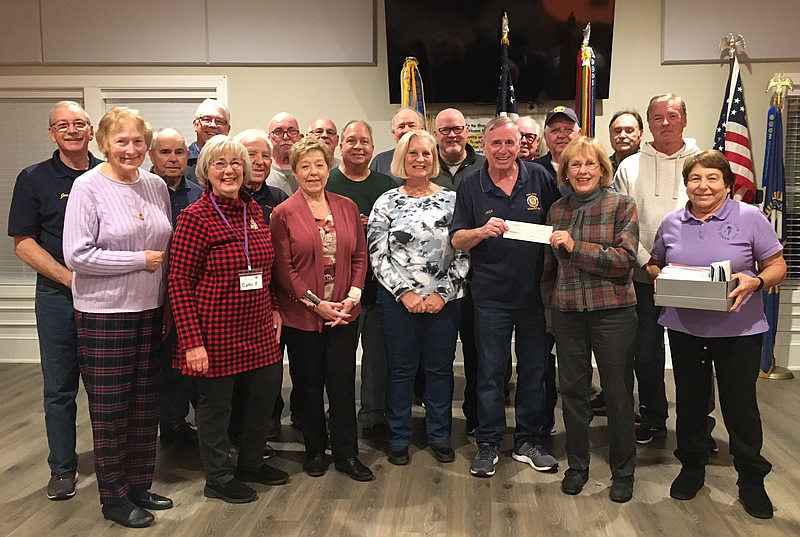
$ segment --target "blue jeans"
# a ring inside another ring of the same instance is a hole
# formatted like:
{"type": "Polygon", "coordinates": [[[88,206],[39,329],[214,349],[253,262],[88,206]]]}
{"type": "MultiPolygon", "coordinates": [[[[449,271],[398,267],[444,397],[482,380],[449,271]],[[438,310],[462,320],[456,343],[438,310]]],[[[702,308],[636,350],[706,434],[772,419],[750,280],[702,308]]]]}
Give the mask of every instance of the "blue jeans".
{"type": "Polygon", "coordinates": [[[48,463],[53,474],[73,472],[77,469],[78,457],[76,450],[76,419],[77,409],[76,398],[79,386],[79,373],[77,331],[71,291],[65,287],[39,276],[37,280],[35,299],[35,307],[42,373],[46,432],[49,448],[48,463]]]}
{"type": "Polygon", "coordinates": [[[461,299],[449,302],[436,314],[412,314],[386,290],[381,287],[378,291],[378,308],[387,346],[386,421],[390,431],[390,446],[408,446],[412,431],[412,405],[414,380],[418,367],[424,367],[426,382],[426,432],[430,443],[449,443],[452,423],[452,403],[454,386],[453,371],[457,336],[461,315],[461,299]]]}
{"type": "Polygon", "coordinates": [[[514,436],[515,447],[526,442],[535,443],[539,441],[543,427],[548,420],[545,414],[545,376],[549,351],[543,306],[521,309],[504,309],[475,306],[475,332],[478,351],[478,425],[476,429],[476,440],[478,444],[490,444],[496,446],[501,444],[506,425],[504,399],[504,380],[511,349],[512,330],[515,334],[515,350],[517,358],[517,387],[515,401],[516,426],[514,436]]]}
{"type": "Polygon", "coordinates": [[[361,406],[358,412],[358,418],[361,426],[370,427],[376,424],[385,422],[386,349],[383,333],[381,328],[377,304],[362,305],[362,310],[359,327],[362,350],[360,399],[361,406]]]}

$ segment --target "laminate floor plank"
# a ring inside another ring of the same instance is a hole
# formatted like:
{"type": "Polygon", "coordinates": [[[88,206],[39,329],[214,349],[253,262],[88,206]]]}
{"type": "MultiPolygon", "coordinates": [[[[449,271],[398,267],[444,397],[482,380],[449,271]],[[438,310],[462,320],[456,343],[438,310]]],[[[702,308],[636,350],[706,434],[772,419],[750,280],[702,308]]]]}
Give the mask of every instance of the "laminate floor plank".
{"type": "MultiPolygon", "coordinates": [[[[254,484],[260,498],[251,504],[233,505],[203,497],[204,478],[198,452],[176,444],[159,448],[153,490],[174,499],[175,508],[155,513],[156,521],[148,530],[128,530],[101,518],[92,458],[92,437],[84,390],[78,398],[79,483],[76,498],[62,502],[47,501],[44,491],[49,475],[41,390],[41,372],[38,364],[0,364],[0,535],[18,537],[137,535],[160,537],[271,536],[290,537],[328,536],[339,537],[627,536],[702,537],[756,536],[761,537],[800,535],[800,380],[757,382],[765,441],[763,454],[775,466],[765,482],[775,506],[775,518],[766,521],[750,518],[738,503],[735,471],[719,407],[713,412],[718,422],[713,434],[721,451],[709,460],[705,485],[694,500],[683,502],[668,498],[669,485],[681,468],[672,453],[675,448],[673,379],[669,371],[666,378],[670,405],[669,436],[638,448],[634,499],[627,504],[614,504],[608,497],[610,478],[606,417],[595,417],[590,429],[591,453],[590,479],[581,495],[567,497],[559,489],[567,465],[563,424],[558,410],[558,432],[544,444],[559,461],[558,471],[541,473],[511,458],[512,428],[505,434],[496,475],[487,479],[474,478],[468,471],[477,450],[472,437],[465,436],[460,396],[464,387],[461,369],[457,368],[452,441],[457,460],[445,465],[434,459],[422,426],[424,410],[415,406],[410,465],[399,468],[388,463],[384,446],[360,439],[358,457],[374,471],[376,480],[362,484],[335,470],[332,459],[326,476],[312,479],[303,472],[304,451],[301,432],[289,426],[289,416],[285,415],[279,437],[269,443],[279,452],[269,463],[290,473],[289,483],[275,488],[254,484]]],[[[513,425],[513,409],[507,408],[508,423],[513,425]]],[[[288,374],[283,396],[288,400],[288,374]]]]}

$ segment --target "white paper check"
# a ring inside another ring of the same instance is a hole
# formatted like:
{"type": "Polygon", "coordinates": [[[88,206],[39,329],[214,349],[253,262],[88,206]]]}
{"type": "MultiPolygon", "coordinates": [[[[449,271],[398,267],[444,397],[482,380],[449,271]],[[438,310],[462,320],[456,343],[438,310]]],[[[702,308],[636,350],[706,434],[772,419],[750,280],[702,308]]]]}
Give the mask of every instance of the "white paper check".
{"type": "Polygon", "coordinates": [[[503,238],[548,244],[553,231],[553,227],[544,225],[527,223],[517,221],[507,220],[504,222],[508,225],[509,230],[503,234],[503,238]]]}

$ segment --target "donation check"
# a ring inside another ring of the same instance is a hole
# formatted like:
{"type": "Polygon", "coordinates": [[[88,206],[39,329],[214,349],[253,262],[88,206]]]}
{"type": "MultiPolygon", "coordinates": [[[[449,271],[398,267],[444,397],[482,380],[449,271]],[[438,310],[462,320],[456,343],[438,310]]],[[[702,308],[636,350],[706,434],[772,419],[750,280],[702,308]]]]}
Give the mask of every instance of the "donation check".
{"type": "Polygon", "coordinates": [[[553,227],[544,225],[521,222],[517,221],[507,220],[505,222],[510,229],[502,235],[505,238],[548,244],[553,231],[553,227]]]}

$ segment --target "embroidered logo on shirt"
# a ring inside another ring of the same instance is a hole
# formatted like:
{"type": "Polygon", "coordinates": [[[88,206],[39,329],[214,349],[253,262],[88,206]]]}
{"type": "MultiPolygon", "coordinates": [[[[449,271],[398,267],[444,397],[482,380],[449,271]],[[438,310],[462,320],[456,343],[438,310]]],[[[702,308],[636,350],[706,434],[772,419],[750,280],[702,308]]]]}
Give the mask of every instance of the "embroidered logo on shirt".
{"type": "Polygon", "coordinates": [[[536,210],[540,209],[540,204],[538,196],[536,193],[530,193],[526,195],[526,200],[530,210],[536,210]]]}
{"type": "Polygon", "coordinates": [[[258,230],[259,229],[257,224],[253,218],[251,218],[249,224],[250,229],[254,230],[258,230]]]}
{"type": "Polygon", "coordinates": [[[491,214],[494,212],[492,211],[494,210],[490,209],[486,211],[485,214],[491,214]]]}
{"type": "Polygon", "coordinates": [[[738,226],[734,223],[727,224],[723,224],[720,228],[719,235],[723,240],[730,241],[738,237],[740,230],[738,226]]]}
{"type": "Polygon", "coordinates": [[[60,195],[60,199],[68,198],[69,194],[67,193],[63,193],[60,195]]]}

